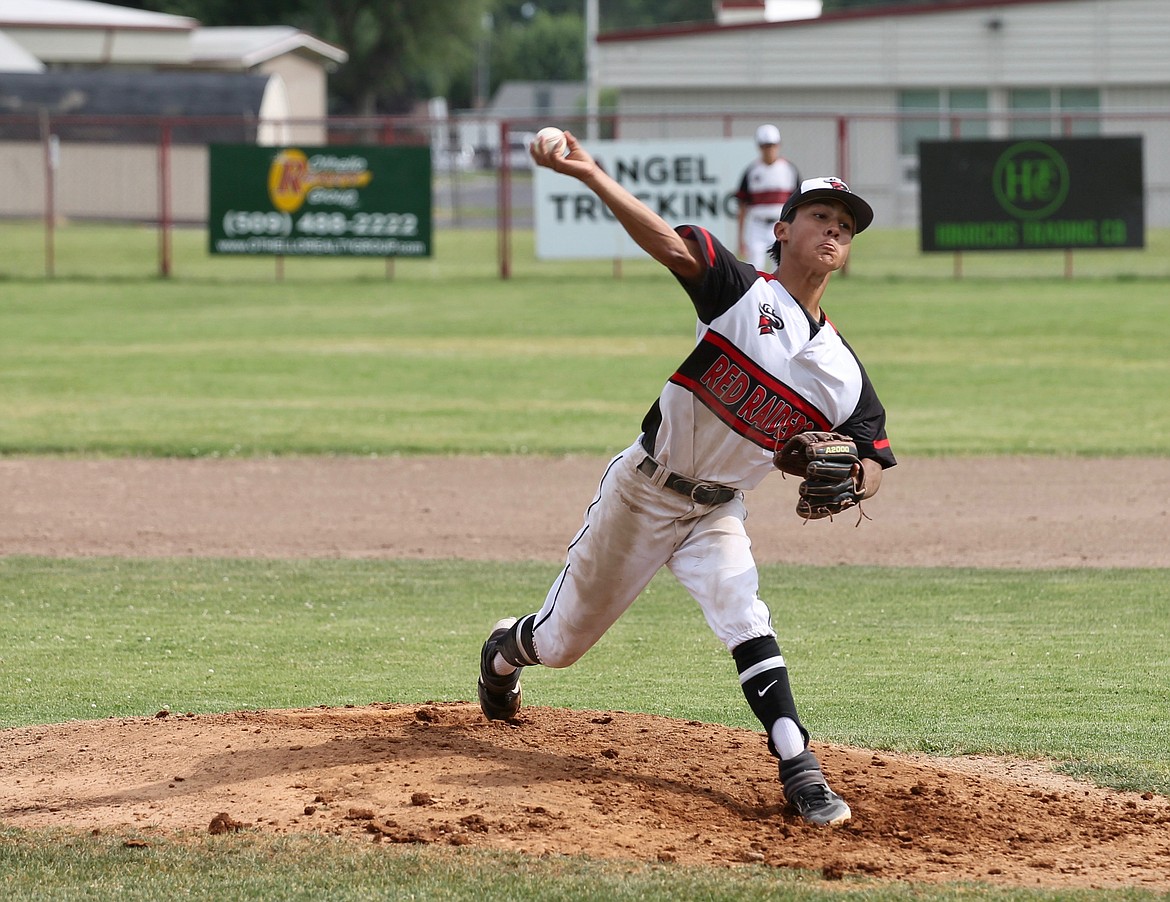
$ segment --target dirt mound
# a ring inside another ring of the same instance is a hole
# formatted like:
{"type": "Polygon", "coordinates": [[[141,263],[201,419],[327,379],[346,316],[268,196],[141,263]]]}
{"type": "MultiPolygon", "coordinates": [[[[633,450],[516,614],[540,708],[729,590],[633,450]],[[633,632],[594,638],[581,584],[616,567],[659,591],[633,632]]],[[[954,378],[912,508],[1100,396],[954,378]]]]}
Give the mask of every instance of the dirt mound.
{"type": "Polygon", "coordinates": [[[1170,888],[1170,800],[1106,791],[1055,776],[1041,766],[984,759],[934,759],[818,745],[827,774],[854,809],[853,821],[837,829],[804,826],[786,806],[761,733],[637,714],[528,708],[515,724],[487,723],[473,704],[449,703],[168,716],[30,727],[5,731],[0,756],[0,821],[17,827],[66,826],[80,830],[324,832],[364,841],[478,846],[516,851],[714,865],[753,863],[818,870],[828,878],[858,875],[909,881],[979,881],[1014,885],[1170,888]]]}

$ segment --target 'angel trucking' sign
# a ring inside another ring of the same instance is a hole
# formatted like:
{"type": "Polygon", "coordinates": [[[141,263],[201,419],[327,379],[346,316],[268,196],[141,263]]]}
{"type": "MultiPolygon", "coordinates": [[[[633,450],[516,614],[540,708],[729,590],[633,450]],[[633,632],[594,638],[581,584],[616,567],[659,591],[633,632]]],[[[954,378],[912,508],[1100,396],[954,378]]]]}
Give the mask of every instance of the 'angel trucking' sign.
{"type": "Polygon", "coordinates": [[[1032,139],[1013,141],[924,141],[919,144],[921,247],[923,251],[1033,250],[1051,249],[1145,247],[1142,144],[1140,137],[1103,138],[1032,139]]]}
{"type": "MultiPolygon", "coordinates": [[[[671,224],[691,223],[706,228],[731,248],[735,244],[738,202],[734,199],[745,167],[759,153],[750,140],[684,140],[596,141],[588,148],[593,157],[612,177],[671,224]]],[[[633,258],[646,256],[597,196],[574,179],[539,166],[534,173],[534,212],[537,259],[633,258]]]]}

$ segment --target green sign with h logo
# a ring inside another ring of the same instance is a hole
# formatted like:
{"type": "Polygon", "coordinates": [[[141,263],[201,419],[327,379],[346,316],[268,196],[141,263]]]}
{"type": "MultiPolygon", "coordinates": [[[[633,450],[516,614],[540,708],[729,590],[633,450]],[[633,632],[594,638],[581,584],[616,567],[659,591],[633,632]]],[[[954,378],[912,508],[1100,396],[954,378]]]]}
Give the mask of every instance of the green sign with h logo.
{"type": "Polygon", "coordinates": [[[971,141],[921,142],[919,146],[921,245],[923,251],[1017,250],[1138,247],[1145,246],[1142,146],[1140,137],[1000,141],[971,141]]]}

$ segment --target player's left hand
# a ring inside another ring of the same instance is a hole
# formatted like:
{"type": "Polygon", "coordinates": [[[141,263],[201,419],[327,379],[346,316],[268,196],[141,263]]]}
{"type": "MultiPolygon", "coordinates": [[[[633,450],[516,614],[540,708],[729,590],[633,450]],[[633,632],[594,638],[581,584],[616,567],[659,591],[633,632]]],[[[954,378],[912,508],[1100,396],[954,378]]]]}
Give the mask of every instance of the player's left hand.
{"type": "Polygon", "coordinates": [[[859,462],[852,465],[845,463],[814,462],[809,464],[809,475],[800,485],[796,513],[804,520],[814,520],[833,516],[859,504],[865,495],[861,477],[862,469],[859,462]]]}
{"type": "Polygon", "coordinates": [[[782,471],[805,477],[800,485],[796,512],[802,519],[809,520],[831,517],[859,504],[865,496],[864,473],[855,443],[851,437],[835,433],[807,432],[791,437],[775,454],[774,463],[782,471]]]}

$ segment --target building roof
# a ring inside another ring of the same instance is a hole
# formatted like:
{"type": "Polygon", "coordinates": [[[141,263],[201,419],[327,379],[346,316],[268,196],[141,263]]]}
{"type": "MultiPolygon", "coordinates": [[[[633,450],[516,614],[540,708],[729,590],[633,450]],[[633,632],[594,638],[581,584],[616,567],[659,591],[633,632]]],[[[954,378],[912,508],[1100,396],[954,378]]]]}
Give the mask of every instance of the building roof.
{"type": "Polygon", "coordinates": [[[201,27],[194,31],[192,37],[192,63],[197,64],[250,68],[277,57],[290,53],[295,53],[325,60],[326,64],[339,65],[348,60],[348,53],[340,48],[290,26],[264,26],[260,27],[201,27]]]}
{"type": "MultiPolygon", "coordinates": [[[[121,64],[190,65],[233,70],[247,70],[288,53],[299,54],[330,70],[349,59],[346,51],[295,28],[281,25],[250,27],[203,27],[193,18],[127,8],[91,0],[0,0],[0,35],[7,27],[6,41],[22,48],[27,57],[46,64],[121,64]],[[67,40],[61,38],[62,31],[71,34],[67,40]]],[[[40,71],[5,64],[9,56],[0,43],[0,71],[40,71]]]]}
{"type": "MultiPolygon", "coordinates": [[[[888,6],[870,7],[832,12],[813,18],[803,18],[784,21],[755,21],[744,23],[723,25],[707,22],[645,27],[602,33],[597,36],[598,43],[646,40],[754,29],[798,28],[810,25],[874,18],[921,16],[967,10],[989,9],[1019,6],[1038,6],[1060,2],[1075,2],[1075,0],[935,0],[935,2],[910,2],[888,6]]],[[[1081,2],[1096,2],[1096,0],[1081,0],[1081,2]]]]}
{"type": "Polygon", "coordinates": [[[7,25],[17,25],[27,27],[113,27],[131,29],[172,30],[191,30],[199,26],[197,21],[187,17],[123,7],[90,0],[7,0],[0,0],[0,30],[7,25]]]}
{"type": "Polygon", "coordinates": [[[818,17],[822,14],[822,0],[715,0],[716,23],[723,25],[749,22],[778,21],[818,17]]]}
{"type": "MultiPolygon", "coordinates": [[[[246,130],[253,131],[274,82],[283,87],[279,76],[188,71],[146,72],[99,70],[69,70],[33,74],[0,72],[0,112],[15,114],[36,114],[43,109],[56,117],[54,132],[66,138],[87,140],[158,141],[158,127],[151,117],[164,116],[180,119],[173,131],[174,141],[232,141],[249,140],[246,130]]],[[[8,124],[0,124],[0,137],[13,139],[28,125],[16,120],[8,124]]]]}
{"type": "Polygon", "coordinates": [[[36,57],[10,38],[4,32],[0,30],[0,72],[38,73],[44,70],[44,64],[36,57]]]}

